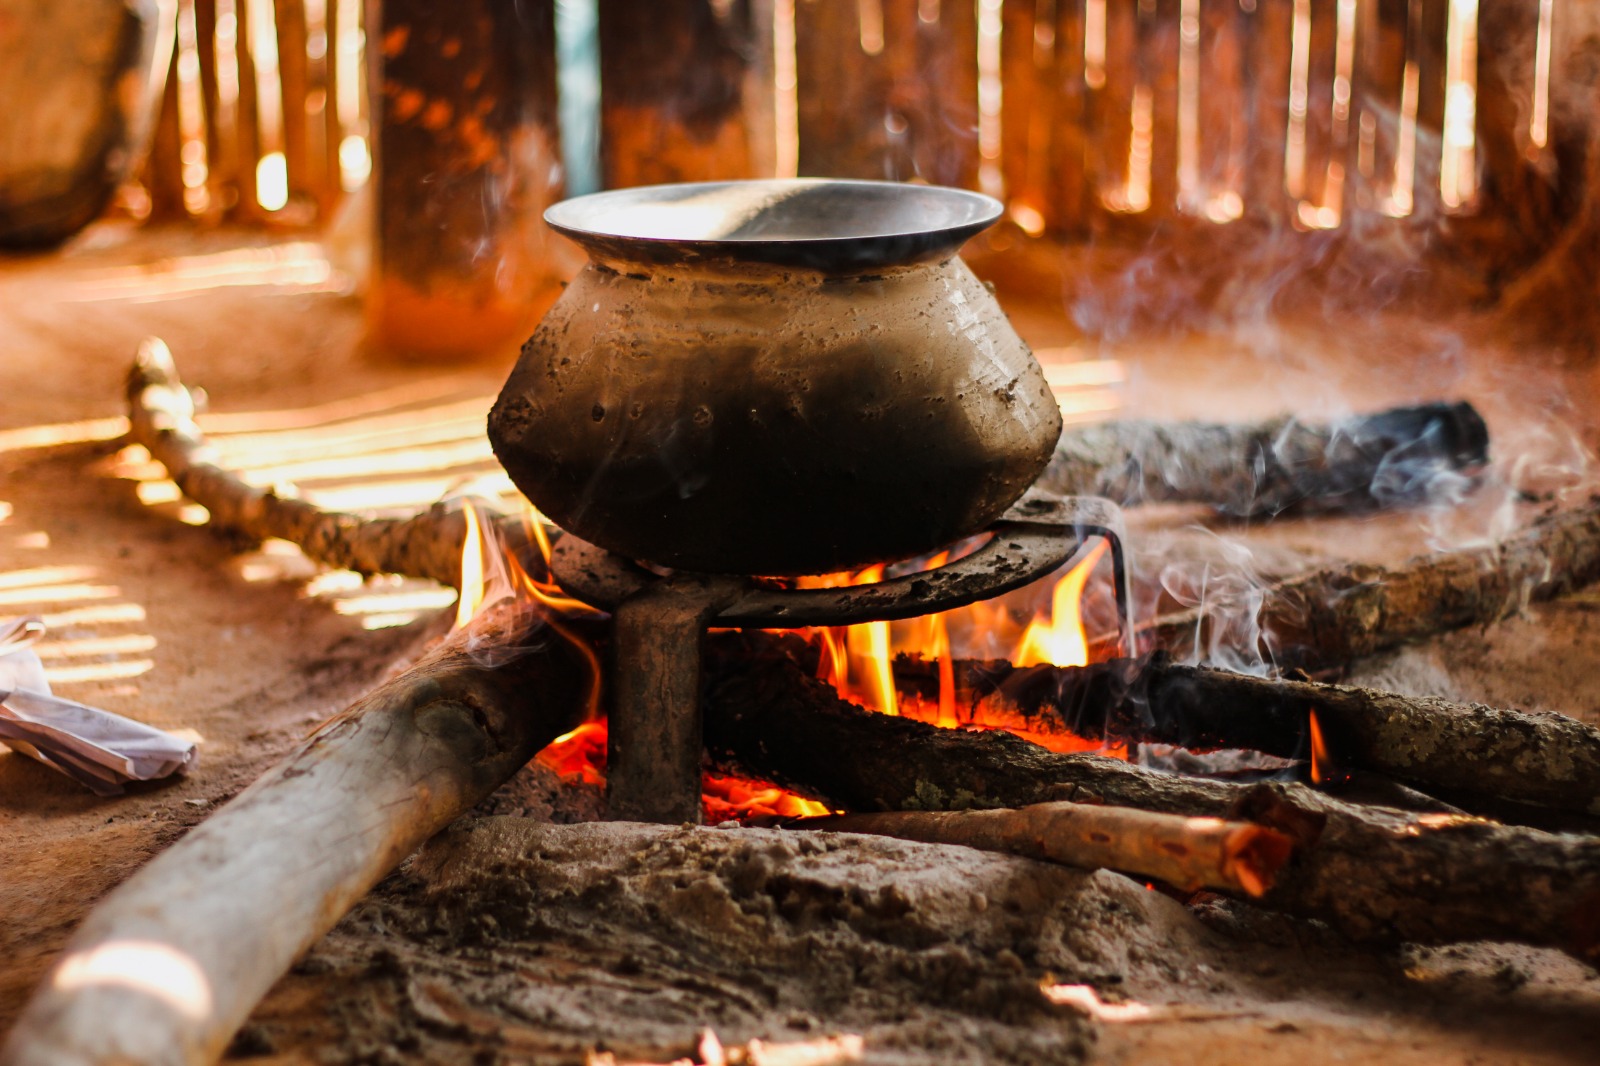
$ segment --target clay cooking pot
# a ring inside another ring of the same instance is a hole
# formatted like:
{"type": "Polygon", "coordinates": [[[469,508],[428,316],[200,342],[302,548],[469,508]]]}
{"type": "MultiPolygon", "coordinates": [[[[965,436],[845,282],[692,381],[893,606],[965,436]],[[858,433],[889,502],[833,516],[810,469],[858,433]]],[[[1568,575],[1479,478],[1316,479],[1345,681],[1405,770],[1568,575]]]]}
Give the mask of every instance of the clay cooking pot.
{"type": "Polygon", "coordinates": [[[488,420],[494,451],[527,498],[564,528],[618,554],[679,569],[772,575],[830,572],[929,552],[986,526],[1022,494],[1048,463],[1062,423],[1041,369],[986,289],[955,254],[961,243],[996,220],[1002,207],[991,198],[959,190],[878,182],[776,180],[631,188],[576,198],[550,208],[546,221],[584,247],[591,259],[530,337],[488,420]]]}

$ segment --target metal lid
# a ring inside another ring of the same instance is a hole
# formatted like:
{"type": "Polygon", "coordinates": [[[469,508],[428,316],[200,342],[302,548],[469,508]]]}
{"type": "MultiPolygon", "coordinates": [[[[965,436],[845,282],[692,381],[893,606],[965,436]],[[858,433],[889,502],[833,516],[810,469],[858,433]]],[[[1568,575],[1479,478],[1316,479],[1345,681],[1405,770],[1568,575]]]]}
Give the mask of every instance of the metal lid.
{"type": "Polygon", "coordinates": [[[982,194],[952,188],[891,182],[826,179],[777,179],[647,186],[612,190],[566,200],[547,209],[544,220],[597,257],[647,264],[667,264],[719,259],[812,269],[830,273],[859,272],[940,259],[953,255],[965,241],[994,223],[1004,210],[999,201],[982,194]]]}

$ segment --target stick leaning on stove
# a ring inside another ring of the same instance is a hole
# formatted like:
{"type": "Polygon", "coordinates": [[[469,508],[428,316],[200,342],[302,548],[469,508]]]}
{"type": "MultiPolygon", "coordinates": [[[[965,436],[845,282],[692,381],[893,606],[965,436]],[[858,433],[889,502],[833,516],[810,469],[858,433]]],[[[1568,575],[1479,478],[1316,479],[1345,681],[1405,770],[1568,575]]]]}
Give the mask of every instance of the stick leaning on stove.
{"type": "MultiPolygon", "coordinates": [[[[271,981],[385,872],[435,829],[463,811],[575,719],[584,666],[561,658],[557,641],[496,668],[463,653],[461,641],[449,641],[417,665],[361,701],[111,896],[93,912],[18,1024],[0,1057],[7,1063],[102,1063],[130,1053],[146,1061],[203,1062],[213,1058],[271,981]],[[254,862],[285,819],[301,811],[315,812],[310,834],[301,823],[291,861],[254,862]],[[174,989],[141,987],[128,975],[157,960],[185,978],[174,989]],[[529,690],[543,693],[542,712],[528,707],[529,690]]],[[[294,540],[321,561],[454,579],[464,527],[436,511],[404,523],[375,524],[255,490],[227,472],[203,462],[204,440],[192,420],[192,401],[178,380],[164,344],[146,343],[129,385],[133,438],[147,446],[185,491],[233,529],[294,540]]],[[[1103,778],[1122,787],[1099,789],[1099,796],[1139,808],[1211,815],[1230,805],[1249,814],[1261,793],[1214,783],[1182,784],[1174,795],[1159,776],[1091,757],[1064,756],[1052,772],[1068,790],[1103,778]]],[[[1600,849],[1534,832],[1493,827],[1512,848],[1495,855],[1544,878],[1558,905],[1583,908],[1593,894],[1600,849]]],[[[1348,883],[1338,863],[1322,873],[1315,856],[1328,848],[1291,803],[1291,812],[1257,811],[1311,851],[1288,871],[1299,891],[1267,896],[1268,904],[1302,915],[1339,918],[1336,897],[1348,883]]],[[[1436,835],[1417,836],[1418,823],[1314,796],[1305,802],[1348,835],[1351,826],[1409,858],[1402,869],[1433,861],[1436,835]]],[[[1445,897],[1432,924],[1366,930],[1359,920],[1335,923],[1356,933],[1446,940],[1480,935],[1479,914],[1445,897]]],[[[706,709],[712,731],[750,738],[750,749],[722,742],[722,758],[757,768],[768,745],[737,700],[712,698],[706,709]]],[[[1591,942],[1553,930],[1545,908],[1523,924],[1491,931],[1588,955],[1591,942]]],[[[523,612],[483,623],[501,628],[499,639],[521,642],[541,619],[523,612]]],[[[923,805],[960,800],[960,791],[917,786],[903,800],[923,805]]],[[[768,680],[783,678],[782,656],[750,655],[757,670],[779,664],[768,680]]],[[[780,637],[718,637],[718,646],[753,641],[776,645],[780,637]]],[[[1276,867],[1270,860],[1252,875],[1266,891],[1276,867]]],[[[1112,863],[1140,873],[1138,859],[1126,855],[1112,863]]],[[[1255,830],[1254,839],[1275,843],[1280,832],[1255,830]]],[[[826,783],[810,783],[812,791],[835,796],[826,783]]],[[[1435,896],[1463,890],[1434,884],[1435,896]]],[[[959,732],[936,740],[970,743],[959,732]]]]}

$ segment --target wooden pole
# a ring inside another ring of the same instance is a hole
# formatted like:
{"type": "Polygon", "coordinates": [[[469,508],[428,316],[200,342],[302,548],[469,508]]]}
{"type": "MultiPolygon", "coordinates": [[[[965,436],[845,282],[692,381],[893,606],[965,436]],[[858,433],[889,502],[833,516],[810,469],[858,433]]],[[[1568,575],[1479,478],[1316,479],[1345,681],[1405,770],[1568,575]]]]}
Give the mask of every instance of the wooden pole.
{"type": "Polygon", "coordinates": [[[385,874],[441,828],[485,797],[551,740],[578,724],[586,704],[587,668],[568,642],[544,638],[544,614],[523,604],[492,610],[409,669],[353,704],[232,801],[116,889],[92,911],[36,991],[0,1052],[2,1066],[109,1066],[119,1063],[201,1066],[216,1060],[255,1005],[282,973],[385,874]],[[483,655],[484,647],[522,651],[507,663],[483,655]]]}

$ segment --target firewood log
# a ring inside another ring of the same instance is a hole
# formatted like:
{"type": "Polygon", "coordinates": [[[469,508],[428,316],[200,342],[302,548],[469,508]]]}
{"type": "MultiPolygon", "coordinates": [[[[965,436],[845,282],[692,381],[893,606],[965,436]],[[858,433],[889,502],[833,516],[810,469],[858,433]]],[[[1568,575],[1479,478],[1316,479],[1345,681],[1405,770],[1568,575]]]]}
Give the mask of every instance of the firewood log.
{"type": "Polygon", "coordinates": [[[39,987],[0,1052],[3,1066],[109,1066],[114,1063],[201,1064],[213,1062],[274,981],[384,875],[434,833],[485,797],[552,739],[576,725],[586,704],[588,668],[568,642],[544,639],[544,616],[530,608],[499,607],[449,638],[415,665],[353,704],[237,797],[110,894],[90,914],[39,987]],[[493,666],[478,652],[487,644],[522,654],[493,666]]]}
{"type": "Polygon", "coordinates": [[[1101,805],[1057,802],[995,810],[867,812],[802,819],[792,823],[792,827],[883,835],[924,842],[962,845],[981,850],[1012,853],[1087,869],[1110,868],[1163,881],[1185,891],[1212,888],[1252,897],[1263,895],[1293,851],[1289,836],[1253,823],[1189,817],[1101,805]]]}
{"type": "Polygon", "coordinates": [[[1302,512],[1354,511],[1426,501],[1441,487],[1457,488],[1464,473],[1483,466],[1488,460],[1488,431],[1478,411],[1465,402],[1398,408],[1319,426],[1284,417],[1257,424],[1111,422],[1066,430],[1038,486],[1061,494],[1106,496],[1125,506],[1142,502],[1202,502],[1234,516],[1272,515],[1292,509],[1302,512]]]}
{"type": "MultiPolygon", "coordinates": [[[[1047,732],[1058,729],[1091,739],[1106,735],[1130,741],[1178,745],[1197,751],[1236,747],[1293,759],[1309,757],[1308,721],[1316,713],[1333,771],[1366,769],[1412,782],[1426,791],[1464,802],[1479,797],[1600,815],[1600,729],[1556,713],[1533,714],[1349,686],[1256,677],[1178,664],[1159,654],[1141,659],[1115,659],[1080,668],[1045,665],[1019,668],[1006,661],[956,661],[954,683],[971,706],[994,699],[1047,732]]],[[[936,694],[939,664],[902,656],[893,664],[897,688],[925,697],[936,694]]]]}
{"type": "MultiPolygon", "coordinates": [[[[259,539],[278,538],[294,543],[312,559],[333,567],[366,573],[397,573],[435,580],[451,586],[458,585],[466,525],[461,510],[437,505],[409,519],[378,519],[325,511],[282,490],[256,488],[210,462],[210,447],[194,418],[195,400],[178,376],[170,350],[158,337],[141,342],[127,384],[131,440],[145,447],[187,496],[206,507],[213,527],[259,539]]],[[[500,536],[515,547],[526,543],[527,535],[519,520],[500,521],[500,536]]]]}
{"type": "Polygon", "coordinates": [[[1273,783],[1246,786],[1161,774],[1101,756],[1055,754],[1006,732],[942,729],[898,716],[874,714],[847,702],[784,651],[785,641],[768,635],[713,634],[704,711],[708,748],[718,766],[805,792],[841,809],[869,811],[1018,807],[1057,800],[1090,801],[1191,816],[1247,819],[1286,832],[1296,841],[1296,856],[1258,903],[1267,908],[1319,920],[1357,941],[1438,943],[1477,939],[1501,939],[1557,947],[1592,962],[1600,959],[1600,839],[1508,826],[1468,816],[1403,812],[1348,804],[1302,786],[1273,783]]]}
{"type": "MultiPolygon", "coordinates": [[[[1260,620],[1269,651],[1278,665],[1317,671],[1453,630],[1486,625],[1515,614],[1529,603],[1551,600],[1600,580],[1600,497],[1579,508],[1544,516],[1530,527],[1498,543],[1478,548],[1420,555],[1397,567],[1357,564],[1325,568],[1283,581],[1268,590],[1260,620]]],[[[1141,647],[1179,649],[1205,643],[1213,612],[1202,607],[1157,618],[1139,629],[1141,647]]]]}

